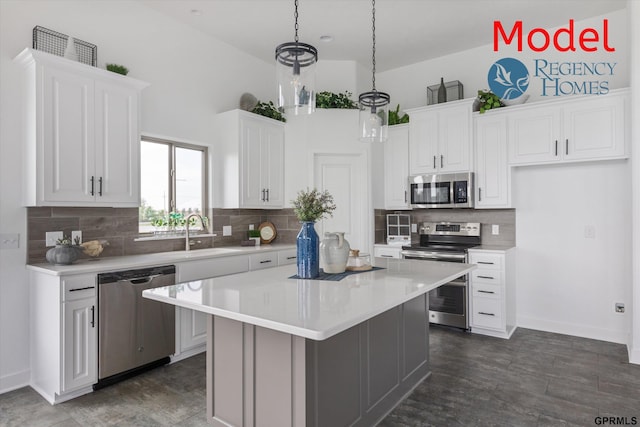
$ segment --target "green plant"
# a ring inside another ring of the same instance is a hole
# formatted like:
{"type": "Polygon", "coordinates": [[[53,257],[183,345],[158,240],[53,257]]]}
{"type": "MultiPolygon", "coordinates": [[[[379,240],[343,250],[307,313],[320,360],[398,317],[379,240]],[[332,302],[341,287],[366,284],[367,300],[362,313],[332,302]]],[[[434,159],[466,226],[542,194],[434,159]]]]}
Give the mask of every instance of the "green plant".
{"type": "Polygon", "coordinates": [[[400,115],[400,109],[399,104],[398,104],[395,110],[390,110],[389,113],[389,118],[388,123],[389,125],[404,124],[409,122],[409,115],[405,113],[401,116],[400,115]]]}
{"type": "Polygon", "coordinates": [[[251,238],[260,237],[260,232],[261,231],[253,229],[255,230],[248,230],[248,237],[251,238]]]}
{"type": "Polygon", "coordinates": [[[56,240],[56,245],[67,246],[72,246],[73,244],[72,240],[70,236],[62,236],[64,237],[56,240]]]}
{"type": "Polygon", "coordinates": [[[323,218],[326,215],[333,216],[333,212],[336,208],[332,195],[326,190],[322,193],[316,189],[310,190],[307,187],[307,191],[302,190],[298,192],[296,199],[292,200],[291,202],[294,208],[294,212],[300,221],[316,221],[323,218]]]}
{"type": "Polygon", "coordinates": [[[490,91],[486,91],[478,90],[478,94],[477,99],[479,102],[479,111],[481,114],[488,110],[502,107],[505,105],[501,102],[499,97],[490,91]]]}
{"type": "Polygon", "coordinates": [[[267,117],[284,122],[286,122],[286,120],[282,113],[276,108],[272,101],[267,102],[269,103],[263,102],[259,102],[256,106],[251,112],[267,117]]]}
{"type": "Polygon", "coordinates": [[[316,94],[316,108],[323,108],[352,109],[357,109],[358,107],[357,103],[351,99],[352,92],[346,91],[343,93],[335,93],[327,91],[323,91],[316,94]]]}
{"type": "Polygon", "coordinates": [[[109,71],[124,75],[127,75],[129,71],[126,67],[121,65],[115,64],[106,64],[106,69],[109,71]]]}

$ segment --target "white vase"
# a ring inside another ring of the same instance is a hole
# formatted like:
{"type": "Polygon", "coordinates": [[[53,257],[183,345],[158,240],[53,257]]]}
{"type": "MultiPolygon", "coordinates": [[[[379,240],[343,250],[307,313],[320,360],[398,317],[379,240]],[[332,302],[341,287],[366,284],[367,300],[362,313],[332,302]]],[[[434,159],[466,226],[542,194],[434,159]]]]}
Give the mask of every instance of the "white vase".
{"type": "Polygon", "coordinates": [[[78,54],[75,47],[75,39],[69,35],[66,48],[64,53],[64,57],[71,60],[76,61],[80,60],[79,59],[78,54]]]}
{"type": "Polygon", "coordinates": [[[324,232],[324,238],[320,245],[320,251],[323,263],[323,268],[324,272],[333,274],[338,273],[342,273],[345,271],[350,249],[349,242],[344,237],[344,232],[324,232]]]}

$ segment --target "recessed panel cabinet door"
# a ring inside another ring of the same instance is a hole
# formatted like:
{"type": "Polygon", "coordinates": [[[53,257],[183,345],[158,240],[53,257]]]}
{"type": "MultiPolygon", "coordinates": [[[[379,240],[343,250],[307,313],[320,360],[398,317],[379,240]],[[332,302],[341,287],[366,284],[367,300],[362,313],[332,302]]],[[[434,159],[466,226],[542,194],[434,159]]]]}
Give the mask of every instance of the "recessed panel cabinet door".
{"type": "Polygon", "coordinates": [[[241,148],[242,170],[240,175],[241,185],[241,207],[248,208],[262,208],[265,188],[261,179],[263,163],[265,159],[263,159],[261,147],[261,133],[262,131],[260,122],[242,118],[240,121],[241,139],[241,148]]]}
{"type": "Polygon", "coordinates": [[[449,172],[470,171],[470,140],[471,112],[469,106],[465,104],[464,105],[443,109],[439,113],[438,129],[439,135],[438,148],[439,146],[439,155],[436,162],[440,172],[449,172]]]}
{"type": "Polygon", "coordinates": [[[63,362],[62,391],[64,392],[93,384],[97,381],[97,317],[95,311],[95,298],[80,299],[63,303],[64,320],[63,353],[62,358],[63,362]]]}
{"type": "Polygon", "coordinates": [[[508,121],[509,149],[509,164],[527,164],[551,162],[556,161],[561,158],[562,152],[561,129],[561,109],[546,106],[544,107],[524,109],[517,112],[510,113],[508,121]]]}
{"type": "Polygon", "coordinates": [[[509,177],[510,171],[507,162],[507,119],[505,115],[493,114],[486,114],[475,118],[476,151],[476,208],[510,208],[510,182],[509,177]]]}
{"type": "Polygon", "coordinates": [[[88,202],[93,201],[91,178],[95,176],[94,131],[93,125],[94,107],[94,80],[51,67],[42,67],[43,78],[41,91],[42,101],[42,125],[41,129],[42,157],[38,159],[38,168],[42,168],[43,173],[39,175],[42,180],[40,187],[44,193],[39,198],[45,201],[56,202],[88,202]]]}
{"type": "Polygon", "coordinates": [[[409,171],[411,175],[418,174],[433,173],[437,171],[438,167],[437,157],[438,153],[438,113],[433,111],[412,114],[409,126],[410,137],[409,156],[409,171]]]}
{"type": "Polygon", "coordinates": [[[263,182],[267,191],[265,204],[271,206],[284,206],[284,200],[284,128],[279,126],[275,127],[264,127],[264,139],[262,147],[264,169],[263,182]]]}
{"type": "Polygon", "coordinates": [[[138,94],[137,90],[106,82],[95,81],[96,105],[95,118],[96,134],[96,177],[95,190],[97,196],[96,200],[100,202],[127,203],[139,204],[139,141],[137,125],[138,121],[138,94]]]}

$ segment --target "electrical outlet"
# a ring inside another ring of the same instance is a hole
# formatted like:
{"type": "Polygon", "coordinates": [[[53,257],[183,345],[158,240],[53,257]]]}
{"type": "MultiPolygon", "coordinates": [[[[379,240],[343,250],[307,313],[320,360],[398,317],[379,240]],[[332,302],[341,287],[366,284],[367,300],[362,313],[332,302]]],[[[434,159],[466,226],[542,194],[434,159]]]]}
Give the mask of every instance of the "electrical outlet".
{"type": "Polygon", "coordinates": [[[78,242],[79,244],[82,243],[82,231],[80,230],[75,230],[77,231],[72,231],[71,235],[72,241],[75,245],[76,241],[76,237],[78,238],[78,242]]]}
{"type": "Polygon", "coordinates": [[[46,247],[55,246],[58,239],[62,239],[63,237],[63,232],[61,231],[55,231],[51,232],[45,232],[46,247]]]}
{"type": "Polygon", "coordinates": [[[624,303],[615,303],[615,312],[618,313],[624,313],[625,311],[625,307],[624,303]]]}
{"type": "Polygon", "coordinates": [[[18,249],[19,247],[19,234],[15,233],[16,234],[0,234],[0,249],[18,249]]]}
{"type": "Polygon", "coordinates": [[[493,224],[492,227],[492,235],[499,235],[499,225],[497,224],[493,224]]]}
{"type": "Polygon", "coordinates": [[[232,226],[228,225],[230,226],[223,226],[223,236],[231,236],[232,234],[232,226]]]}
{"type": "Polygon", "coordinates": [[[249,224],[249,228],[247,229],[251,230],[254,230],[254,224],[249,224]]]}

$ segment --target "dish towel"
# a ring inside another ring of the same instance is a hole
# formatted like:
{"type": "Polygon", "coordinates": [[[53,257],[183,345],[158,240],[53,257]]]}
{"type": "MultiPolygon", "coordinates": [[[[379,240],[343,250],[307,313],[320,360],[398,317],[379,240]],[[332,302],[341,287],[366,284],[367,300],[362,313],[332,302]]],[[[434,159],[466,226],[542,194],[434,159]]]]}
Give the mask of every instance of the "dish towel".
{"type": "MultiPolygon", "coordinates": [[[[339,281],[350,275],[364,273],[383,269],[385,268],[379,267],[372,267],[372,269],[363,271],[346,271],[342,273],[335,273],[333,274],[329,273],[325,273],[323,269],[320,269],[320,273],[319,276],[313,279],[306,279],[309,280],[320,280],[335,281],[339,281]]],[[[289,279],[300,279],[298,275],[294,275],[289,277],[289,279]]]]}

